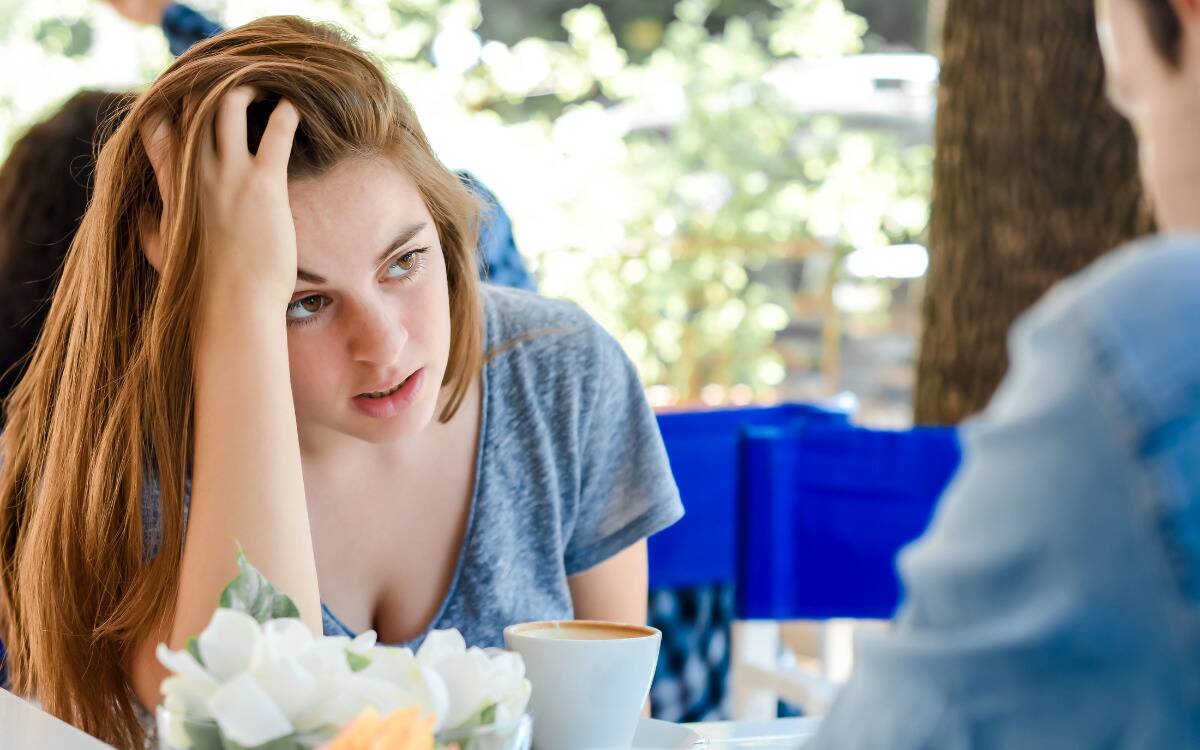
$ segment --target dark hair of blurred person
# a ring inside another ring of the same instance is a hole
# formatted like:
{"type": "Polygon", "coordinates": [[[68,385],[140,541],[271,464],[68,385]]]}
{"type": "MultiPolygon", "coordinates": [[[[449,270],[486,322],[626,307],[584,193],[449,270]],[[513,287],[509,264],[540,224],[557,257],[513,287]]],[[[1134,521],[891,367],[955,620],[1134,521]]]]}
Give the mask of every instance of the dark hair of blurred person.
{"type": "Polygon", "coordinates": [[[4,399],[19,379],[27,353],[31,350],[42,325],[60,269],[91,196],[95,154],[100,135],[107,130],[106,124],[132,99],[132,95],[98,91],[79,91],[51,116],[33,125],[13,146],[0,171],[0,399],[4,399]]]}
{"type": "Polygon", "coordinates": [[[1144,12],[1152,41],[1157,50],[1170,62],[1176,66],[1180,63],[1182,34],[1182,27],[1180,19],[1173,6],[1171,0],[1140,0],[1144,12]]]}

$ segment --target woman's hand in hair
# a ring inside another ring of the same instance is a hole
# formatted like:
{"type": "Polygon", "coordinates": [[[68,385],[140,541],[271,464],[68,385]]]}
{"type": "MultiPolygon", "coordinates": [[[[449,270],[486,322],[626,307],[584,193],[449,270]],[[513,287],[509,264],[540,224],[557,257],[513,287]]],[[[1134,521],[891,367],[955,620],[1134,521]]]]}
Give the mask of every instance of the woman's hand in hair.
{"type": "Polygon", "coordinates": [[[254,100],[257,91],[243,85],[225,94],[219,105],[214,127],[206,132],[201,147],[201,218],[206,234],[206,288],[224,296],[231,292],[261,295],[280,310],[281,317],[294,289],[298,269],[295,231],[288,198],[287,167],[299,115],[292,103],[281,99],[271,114],[256,154],[250,153],[247,137],[247,109],[254,100]]]}

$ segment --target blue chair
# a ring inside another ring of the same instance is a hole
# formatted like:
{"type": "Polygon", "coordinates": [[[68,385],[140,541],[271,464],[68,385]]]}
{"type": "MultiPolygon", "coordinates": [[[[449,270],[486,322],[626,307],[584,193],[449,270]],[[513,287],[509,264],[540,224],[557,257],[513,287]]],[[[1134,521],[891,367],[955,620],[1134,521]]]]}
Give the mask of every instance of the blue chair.
{"type": "Polygon", "coordinates": [[[797,428],[749,428],[743,443],[744,491],[741,504],[738,609],[741,619],[766,619],[891,618],[901,596],[893,562],[899,549],[925,532],[936,503],[961,461],[956,430],[944,428],[919,428],[907,431],[881,431],[855,427],[810,424],[797,428]]]}
{"type": "Polygon", "coordinates": [[[737,549],[738,499],[742,489],[742,436],[749,429],[794,429],[804,425],[849,425],[848,414],[810,405],[793,403],[772,407],[756,407],[660,413],[657,420],[686,513],[680,522],[649,540],[650,588],[674,588],[735,582],[738,563],[737,549]]]}
{"type": "Polygon", "coordinates": [[[729,631],[735,618],[734,595],[738,566],[738,499],[742,491],[742,435],[749,427],[794,427],[804,424],[848,424],[847,414],[803,404],[786,404],[778,406],[661,413],[658,422],[687,513],[679,523],[649,540],[650,580],[649,622],[664,632],[657,677],[651,693],[655,717],[672,721],[700,721],[724,718],[723,706],[730,660],[729,631]]]}
{"type": "Polygon", "coordinates": [[[956,431],[944,428],[921,428],[905,431],[879,431],[845,425],[809,424],[796,427],[757,427],[748,429],[742,444],[742,485],[738,547],[737,620],[733,628],[731,683],[734,717],[747,719],[774,716],[780,698],[816,714],[826,707],[849,668],[849,660],[833,666],[835,651],[828,644],[841,641],[839,650],[848,657],[854,631],[830,622],[819,633],[825,644],[821,671],[779,667],[779,620],[887,619],[893,615],[901,595],[894,561],[901,548],[924,533],[938,500],[961,460],[956,431]]]}

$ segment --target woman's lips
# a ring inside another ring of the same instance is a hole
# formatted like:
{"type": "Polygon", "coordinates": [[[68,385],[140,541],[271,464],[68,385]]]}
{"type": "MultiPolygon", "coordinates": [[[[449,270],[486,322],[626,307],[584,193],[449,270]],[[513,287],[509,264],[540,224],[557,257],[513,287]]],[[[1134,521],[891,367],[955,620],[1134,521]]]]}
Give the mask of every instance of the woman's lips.
{"type": "Polygon", "coordinates": [[[415,401],[425,379],[425,368],[420,368],[401,383],[399,388],[385,396],[373,397],[363,394],[353,397],[352,401],[359,410],[369,417],[382,419],[393,417],[401,412],[415,401]]]}

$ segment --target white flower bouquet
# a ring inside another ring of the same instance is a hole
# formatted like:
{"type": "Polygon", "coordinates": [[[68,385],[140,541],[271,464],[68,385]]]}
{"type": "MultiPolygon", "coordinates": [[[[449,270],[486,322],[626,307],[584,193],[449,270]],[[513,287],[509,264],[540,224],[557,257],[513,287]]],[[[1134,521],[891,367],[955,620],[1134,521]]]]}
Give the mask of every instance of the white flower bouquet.
{"type": "Polygon", "coordinates": [[[469,648],[457,630],[432,631],[418,651],[378,645],[373,630],[354,638],[315,635],[299,620],[297,607],[239,553],[240,574],[226,589],[208,627],[178,652],[160,643],[156,656],[173,674],[162,683],[163,702],[157,714],[161,747],[172,750],[308,750],[312,748],[398,750],[457,747],[461,750],[527,750],[529,725],[525,710],[531,690],[520,655],[496,649],[469,648]]]}

